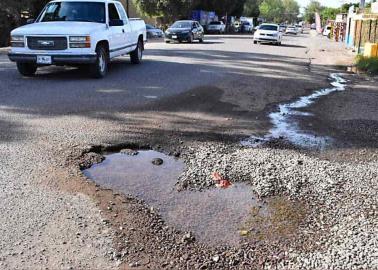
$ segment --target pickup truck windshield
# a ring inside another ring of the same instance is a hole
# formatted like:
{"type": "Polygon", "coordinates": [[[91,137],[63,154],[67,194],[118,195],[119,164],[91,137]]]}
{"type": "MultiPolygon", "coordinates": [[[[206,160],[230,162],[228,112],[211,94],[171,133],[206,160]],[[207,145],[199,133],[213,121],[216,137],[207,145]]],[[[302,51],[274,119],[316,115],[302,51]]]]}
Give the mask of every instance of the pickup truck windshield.
{"type": "Polygon", "coordinates": [[[106,23],[105,8],[105,4],[98,2],[54,2],[47,5],[41,17],[40,22],[65,21],[92,22],[101,23],[106,23]]]}

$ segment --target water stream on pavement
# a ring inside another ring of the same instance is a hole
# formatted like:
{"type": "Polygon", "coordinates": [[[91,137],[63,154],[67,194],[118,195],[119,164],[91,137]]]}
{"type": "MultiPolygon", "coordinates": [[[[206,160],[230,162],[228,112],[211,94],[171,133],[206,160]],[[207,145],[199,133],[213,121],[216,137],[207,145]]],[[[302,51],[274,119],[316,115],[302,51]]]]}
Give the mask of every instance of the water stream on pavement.
{"type": "Polygon", "coordinates": [[[240,231],[247,220],[252,208],[259,208],[266,212],[267,206],[255,199],[250,187],[245,184],[236,184],[227,189],[210,189],[202,192],[186,191],[178,192],[175,187],[178,178],[186,167],[182,161],[155,151],[140,151],[138,155],[132,156],[120,153],[107,155],[104,162],[84,171],[85,175],[103,187],[110,188],[137,197],[156,209],[168,225],[172,226],[180,230],[193,232],[198,240],[210,245],[238,245],[241,239],[240,231]],[[165,162],[160,166],[155,166],[150,162],[155,158],[161,158],[165,162]]]}
{"type": "Polygon", "coordinates": [[[319,90],[308,96],[304,96],[293,102],[285,104],[280,104],[278,112],[273,112],[269,114],[269,117],[273,126],[269,133],[263,137],[252,136],[242,142],[242,145],[246,146],[255,147],[274,139],[284,138],[295,145],[306,148],[323,148],[333,140],[329,137],[325,136],[318,136],[313,134],[307,133],[299,128],[299,124],[295,120],[296,117],[303,117],[310,116],[313,114],[297,110],[308,107],[321,97],[323,97],[335,92],[346,90],[346,80],[342,78],[339,74],[334,73],[330,75],[332,87],[319,90]]]}

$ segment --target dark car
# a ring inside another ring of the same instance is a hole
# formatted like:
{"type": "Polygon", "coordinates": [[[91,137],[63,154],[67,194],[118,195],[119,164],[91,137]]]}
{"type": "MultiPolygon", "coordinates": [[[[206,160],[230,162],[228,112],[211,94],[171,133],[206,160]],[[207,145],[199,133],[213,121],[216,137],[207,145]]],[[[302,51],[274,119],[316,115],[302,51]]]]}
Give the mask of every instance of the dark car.
{"type": "Polygon", "coordinates": [[[168,43],[172,41],[185,42],[183,41],[191,43],[195,40],[199,40],[199,42],[203,42],[204,38],[204,29],[198,22],[189,20],[185,20],[183,21],[179,21],[175,22],[172,26],[169,27],[165,33],[165,41],[168,43]]]}
{"type": "Polygon", "coordinates": [[[147,38],[162,38],[164,36],[164,32],[161,30],[149,24],[146,24],[147,38]]]}

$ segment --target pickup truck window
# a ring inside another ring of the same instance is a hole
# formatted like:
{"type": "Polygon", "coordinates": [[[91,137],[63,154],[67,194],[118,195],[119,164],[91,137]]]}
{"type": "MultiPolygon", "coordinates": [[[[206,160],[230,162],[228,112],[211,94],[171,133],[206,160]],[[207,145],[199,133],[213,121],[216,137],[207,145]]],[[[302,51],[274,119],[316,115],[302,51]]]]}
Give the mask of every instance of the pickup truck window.
{"type": "Polygon", "coordinates": [[[98,2],[54,2],[47,5],[39,21],[41,22],[64,21],[92,22],[105,23],[105,4],[98,2]]]}
{"type": "Polygon", "coordinates": [[[127,24],[128,20],[128,18],[124,8],[123,7],[121,3],[116,3],[118,10],[118,11],[120,15],[122,20],[123,20],[124,24],[127,24]]]}
{"type": "Polygon", "coordinates": [[[109,17],[109,21],[116,20],[120,20],[120,17],[117,10],[116,6],[113,4],[108,4],[109,17]]]}

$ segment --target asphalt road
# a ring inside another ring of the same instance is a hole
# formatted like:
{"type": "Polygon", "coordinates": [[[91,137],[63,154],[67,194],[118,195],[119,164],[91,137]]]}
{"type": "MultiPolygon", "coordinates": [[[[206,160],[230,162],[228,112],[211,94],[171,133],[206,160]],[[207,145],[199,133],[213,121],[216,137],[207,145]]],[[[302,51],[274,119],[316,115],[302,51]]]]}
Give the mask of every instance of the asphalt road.
{"type": "Polygon", "coordinates": [[[306,37],[286,37],[282,47],[266,45],[257,46],[252,44],[251,36],[230,36],[226,37],[208,36],[204,44],[180,44],[148,43],[143,64],[138,66],[131,65],[128,57],[123,57],[116,60],[111,64],[109,74],[105,79],[99,80],[90,79],[87,74],[74,68],[65,68],[53,67],[41,68],[35,78],[22,78],[17,72],[14,64],[9,62],[4,54],[0,59],[1,67],[1,99],[2,105],[12,107],[16,109],[32,111],[36,113],[59,114],[73,113],[82,114],[101,111],[123,111],[134,105],[143,105],[153,97],[163,97],[180,94],[185,91],[201,86],[211,85],[227,77],[249,76],[287,80],[297,79],[298,73],[305,73],[308,62],[306,55],[306,37]]]}
{"type": "Polygon", "coordinates": [[[0,203],[0,269],[32,269],[35,265],[52,268],[79,268],[104,269],[116,267],[116,262],[110,260],[108,254],[112,251],[114,234],[111,229],[104,226],[96,201],[87,194],[78,191],[69,193],[59,187],[61,183],[71,184],[82,179],[69,159],[85,146],[108,143],[136,142],[166,147],[181,142],[192,144],[209,141],[235,141],[253,134],[264,134],[271,127],[266,115],[275,105],[329,85],[327,77],[336,65],[350,61],[351,57],[345,54],[341,46],[307,34],[285,37],[282,46],[254,45],[250,36],[208,36],[204,44],[168,44],[157,42],[147,44],[143,65],[131,65],[127,56],[112,62],[108,76],[101,80],[90,79],[87,74],[74,68],[56,67],[41,68],[33,79],[19,76],[14,63],[10,63],[5,55],[0,55],[0,203]]]}

